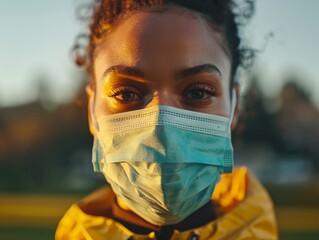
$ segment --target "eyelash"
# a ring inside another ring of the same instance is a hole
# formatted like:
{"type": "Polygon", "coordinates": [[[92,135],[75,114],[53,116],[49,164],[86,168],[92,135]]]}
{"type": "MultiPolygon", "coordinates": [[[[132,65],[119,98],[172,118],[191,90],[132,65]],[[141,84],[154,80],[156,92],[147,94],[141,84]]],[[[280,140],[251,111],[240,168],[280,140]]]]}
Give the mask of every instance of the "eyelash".
{"type": "MultiPolygon", "coordinates": [[[[212,87],[205,85],[194,85],[189,87],[183,92],[183,96],[186,97],[186,95],[192,91],[203,91],[203,92],[212,96],[216,96],[216,89],[212,87]]],[[[203,98],[202,100],[204,100],[203,98]]]]}
{"type": "Polygon", "coordinates": [[[108,95],[108,97],[112,97],[116,98],[121,101],[126,102],[128,102],[124,100],[116,97],[120,95],[121,94],[128,93],[132,93],[139,97],[140,99],[141,97],[141,93],[134,88],[130,87],[126,87],[128,86],[124,87],[119,87],[111,90],[111,94],[108,95]]]}
{"type": "MultiPolygon", "coordinates": [[[[182,95],[184,99],[185,103],[192,104],[201,103],[205,103],[210,101],[212,97],[216,96],[216,89],[212,87],[205,84],[199,84],[195,85],[192,85],[186,88],[182,94],[182,95]]],[[[108,95],[108,97],[112,97],[116,99],[118,101],[127,104],[131,104],[136,103],[143,100],[143,93],[142,93],[137,89],[133,87],[127,86],[120,86],[122,87],[113,88],[108,95]],[[127,94],[129,95],[124,95],[127,94]]]]}

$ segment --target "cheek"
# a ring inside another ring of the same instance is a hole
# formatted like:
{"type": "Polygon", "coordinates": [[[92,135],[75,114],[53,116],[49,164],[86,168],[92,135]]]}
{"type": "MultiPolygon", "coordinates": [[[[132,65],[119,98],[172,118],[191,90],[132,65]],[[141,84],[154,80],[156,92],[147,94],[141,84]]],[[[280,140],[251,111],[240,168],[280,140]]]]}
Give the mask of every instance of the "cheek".
{"type": "Polygon", "coordinates": [[[92,102],[94,109],[94,114],[96,118],[100,117],[100,116],[108,114],[112,114],[112,105],[114,105],[114,104],[103,96],[103,92],[104,90],[102,81],[95,80],[95,84],[94,95],[92,95],[93,99],[91,100],[94,102],[92,102]]]}
{"type": "Polygon", "coordinates": [[[106,115],[114,114],[119,112],[119,108],[117,104],[111,99],[101,97],[101,95],[97,95],[95,101],[94,107],[95,111],[95,115],[97,118],[101,116],[106,115]]]}

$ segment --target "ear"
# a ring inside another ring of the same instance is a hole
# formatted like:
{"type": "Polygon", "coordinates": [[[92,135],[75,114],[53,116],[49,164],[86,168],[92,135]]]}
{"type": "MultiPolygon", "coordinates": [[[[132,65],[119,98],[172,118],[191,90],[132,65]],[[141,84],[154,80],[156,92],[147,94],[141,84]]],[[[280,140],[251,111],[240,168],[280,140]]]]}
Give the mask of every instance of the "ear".
{"type": "Polygon", "coordinates": [[[95,105],[93,104],[92,104],[94,100],[94,92],[91,85],[87,85],[86,87],[86,91],[88,100],[88,120],[90,133],[94,136],[95,132],[95,127],[93,123],[92,116],[92,110],[94,109],[90,109],[95,105]]]}
{"type": "Polygon", "coordinates": [[[240,90],[240,86],[237,82],[234,86],[236,97],[235,95],[236,100],[234,112],[234,114],[231,125],[231,130],[234,130],[236,128],[239,116],[239,100],[240,90]]]}

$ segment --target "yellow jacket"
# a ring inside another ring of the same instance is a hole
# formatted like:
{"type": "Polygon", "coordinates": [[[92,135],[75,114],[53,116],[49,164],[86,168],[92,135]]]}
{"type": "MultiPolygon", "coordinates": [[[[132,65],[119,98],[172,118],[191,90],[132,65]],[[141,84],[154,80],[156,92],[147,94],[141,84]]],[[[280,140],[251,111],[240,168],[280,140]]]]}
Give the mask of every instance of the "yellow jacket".
{"type": "MultiPolygon", "coordinates": [[[[263,239],[265,240],[278,239],[277,230],[273,206],[271,201],[267,193],[263,187],[254,176],[248,174],[246,168],[240,168],[229,174],[222,175],[221,180],[217,186],[211,200],[217,202],[221,207],[217,210],[218,218],[200,227],[183,231],[179,231],[175,229],[171,238],[173,240],[195,239],[206,240],[221,239],[225,240],[256,239],[263,239]]],[[[58,240],[74,239],[79,240],[131,239],[138,240],[155,239],[155,232],[144,235],[134,233],[112,218],[107,217],[111,203],[116,197],[110,188],[104,188],[88,197],[81,202],[72,206],[67,212],[60,222],[57,229],[55,239],[58,240]],[[87,210],[83,212],[83,203],[87,210]]]]}

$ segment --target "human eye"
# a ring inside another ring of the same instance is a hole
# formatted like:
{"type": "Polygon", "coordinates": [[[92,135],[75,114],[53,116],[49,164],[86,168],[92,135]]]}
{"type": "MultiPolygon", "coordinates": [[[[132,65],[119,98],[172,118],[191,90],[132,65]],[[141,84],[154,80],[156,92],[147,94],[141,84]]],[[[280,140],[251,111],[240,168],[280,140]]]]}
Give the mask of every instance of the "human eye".
{"type": "Polygon", "coordinates": [[[204,84],[195,84],[197,85],[192,85],[189,87],[187,87],[183,93],[183,97],[185,101],[190,102],[206,102],[211,100],[216,94],[216,93],[215,89],[211,86],[204,84]]]}
{"type": "Polygon", "coordinates": [[[109,97],[111,97],[123,103],[129,103],[142,100],[141,94],[136,88],[130,87],[119,87],[111,90],[111,94],[110,92],[109,97]]]}

